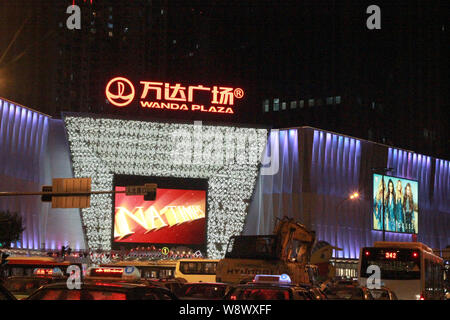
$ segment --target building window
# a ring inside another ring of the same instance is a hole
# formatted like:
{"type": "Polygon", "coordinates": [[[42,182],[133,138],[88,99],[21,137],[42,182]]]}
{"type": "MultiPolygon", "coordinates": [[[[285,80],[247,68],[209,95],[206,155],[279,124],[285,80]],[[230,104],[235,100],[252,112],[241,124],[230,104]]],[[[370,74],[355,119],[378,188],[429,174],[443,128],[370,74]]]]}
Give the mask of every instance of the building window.
{"type": "Polygon", "coordinates": [[[304,108],[304,100],[300,100],[299,102],[299,106],[300,108],[304,108]]]}
{"type": "Polygon", "coordinates": [[[113,37],[113,32],[111,31],[109,31],[108,35],[110,36],[108,37],[113,37]]]}
{"type": "Polygon", "coordinates": [[[335,98],[335,102],[336,104],[340,104],[341,102],[341,96],[336,96],[335,98]]]}
{"type": "Polygon", "coordinates": [[[374,111],[375,110],[376,104],[376,103],[372,101],[371,103],[371,107],[374,111]]]}
{"type": "Polygon", "coordinates": [[[267,99],[263,101],[263,112],[269,112],[269,100],[267,99]]]}
{"type": "Polygon", "coordinates": [[[273,107],[273,111],[279,111],[279,100],[280,99],[276,98],[275,97],[273,107]]]}
{"type": "Polygon", "coordinates": [[[327,97],[326,100],[326,104],[328,105],[332,105],[333,103],[333,97],[327,97]]]}
{"type": "Polygon", "coordinates": [[[282,102],[282,110],[286,110],[287,105],[286,102],[282,102]]]}
{"type": "Polygon", "coordinates": [[[113,29],[113,24],[109,23],[107,24],[108,28],[113,29]]]}
{"type": "Polygon", "coordinates": [[[292,109],[296,109],[297,107],[297,101],[291,101],[290,104],[290,108],[292,109]]]}
{"type": "Polygon", "coordinates": [[[314,106],[314,99],[309,99],[308,102],[308,106],[310,107],[314,106]]]}

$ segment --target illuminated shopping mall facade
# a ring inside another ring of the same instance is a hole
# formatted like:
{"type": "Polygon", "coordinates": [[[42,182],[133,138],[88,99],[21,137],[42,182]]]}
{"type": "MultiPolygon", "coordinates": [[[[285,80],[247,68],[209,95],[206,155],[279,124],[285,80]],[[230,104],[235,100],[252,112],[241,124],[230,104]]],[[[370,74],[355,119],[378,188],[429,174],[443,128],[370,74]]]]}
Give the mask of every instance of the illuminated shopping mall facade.
{"type": "MultiPolygon", "coordinates": [[[[92,177],[92,190],[113,190],[116,176],[122,175],[184,179],[202,179],[207,182],[205,255],[216,259],[224,255],[229,236],[240,234],[271,234],[277,219],[286,215],[299,221],[315,231],[318,240],[326,241],[343,249],[337,256],[342,259],[357,259],[361,246],[369,246],[383,238],[383,232],[373,230],[373,168],[392,168],[388,175],[418,181],[419,188],[417,240],[437,249],[445,248],[450,242],[450,162],[379,144],[309,127],[289,128],[277,130],[212,123],[148,120],[70,113],[63,114],[61,119],[55,119],[4,99],[0,99],[1,142],[0,187],[2,191],[40,191],[42,185],[51,185],[53,178],[92,177]],[[346,200],[352,192],[360,192],[357,201],[346,200]]],[[[56,249],[68,244],[76,250],[93,249],[110,250],[113,244],[114,202],[113,195],[92,195],[90,209],[52,209],[51,204],[42,202],[40,197],[4,197],[0,199],[0,209],[18,212],[22,215],[25,228],[21,240],[12,245],[17,248],[36,249],[56,249]]],[[[389,241],[413,241],[413,235],[404,233],[385,232],[385,239],[389,241]]]]}

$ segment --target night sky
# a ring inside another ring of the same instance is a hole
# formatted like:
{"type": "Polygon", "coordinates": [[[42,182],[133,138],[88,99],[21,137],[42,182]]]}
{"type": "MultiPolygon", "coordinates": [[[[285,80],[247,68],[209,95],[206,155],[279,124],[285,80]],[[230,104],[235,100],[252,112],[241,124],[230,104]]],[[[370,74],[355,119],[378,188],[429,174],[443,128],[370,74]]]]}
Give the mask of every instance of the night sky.
{"type": "MultiPolygon", "coordinates": [[[[231,85],[246,89],[245,104],[234,118],[204,117],[205,120],[261,124],[275,127],[309,125],[403,147],[434,156],[449,158],[448,87],[448,23],[449,1],[173,1],[159,0],[149,6],[147,1],[122,1],[94,0],[92,4],[76,1],[82,8],[82,30],[70,31],[65,28],[66,8],[73,1],[5,0],[0,2],[0,96],[57,117],[64,111],[90,112],[103,114],[118,113],[104,102],[104,84],[112,75],[125,74],[141,79],[155,78],[159,80],[231,85]],[[288,102],[299,98],[342,96],[345,103],[335,111],[307,111],[303,113],[262,114],[261,101],[278,97],[288,102]],[[381,7],[381,30],[368,30],[366,9],[371,3],[381,7]],[[334,123],[328,118],[331,112],[338,112],[340,119],[334,123]],[[368,123],[362,131],[355,127],[358,119],[368,123]],[[380,106],[379,110],[365,111],[373,102],[380,106]],[[108,23],[113,24],[114,37],[108,37],[108,23]],[[376,133],[372,138],[366,134],[369,129],[376,133]],[[93,25],[97,32],[90,32],[93,25]]],[[[119,115],[138,116],[140,111],[126,110],[119,115]]],[[[164,118],[193,118],[165,113],[164,118]]]]}

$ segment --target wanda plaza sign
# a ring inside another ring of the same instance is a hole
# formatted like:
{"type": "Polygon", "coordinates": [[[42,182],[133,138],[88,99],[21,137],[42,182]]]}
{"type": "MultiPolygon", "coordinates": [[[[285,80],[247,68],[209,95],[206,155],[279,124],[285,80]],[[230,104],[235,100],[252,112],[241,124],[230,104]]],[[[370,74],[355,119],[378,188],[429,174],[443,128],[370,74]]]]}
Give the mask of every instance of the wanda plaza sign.
{"type": "Polygon", "coordinates": [[[216,113],[223,113],[234,114],[234,105],[236,100],[244,98],[244,92],[241,88],[237,88],[218,86],[212,86],[194,85],[188,86],[177,83],[172,84],[165,82],[140,81],[138,88],[129,80],[123,77],[115,77],[108,82],[105,92],[107,100],[115,106],[121,108],[129,106],[134,101],[138,100],[141,108],[156,109],[162,110],[163,109],[193,111],[216,113]],[[205,93],[208,97],[209,102],[200,102],[199,95],[205,100],[205,93]]]}

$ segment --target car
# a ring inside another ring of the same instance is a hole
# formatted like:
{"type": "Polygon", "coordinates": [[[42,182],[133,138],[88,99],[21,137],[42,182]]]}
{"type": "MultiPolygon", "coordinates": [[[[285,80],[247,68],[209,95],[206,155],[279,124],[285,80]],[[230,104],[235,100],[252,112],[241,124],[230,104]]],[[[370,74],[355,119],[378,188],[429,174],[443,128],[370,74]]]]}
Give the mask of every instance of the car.
{"type": "Polygon", "coordinates": [[[142,283],[153,286],[159,286],[164,287],[168,289],[173,293],[178,296],[180,290],[186,282],[187,281],[181,278],[166,278],[158,279],[152,278],[150,279],[141,279],[141,283],[142,283]]]}
{"type": "Polygon", "coordinates": [[[222,300],[228,292],[230,288],[230,285],[222,283],[212,283],[201,282],[197,283],[187,283],[182,286],[177,292],[178,297],[182,300],[222,300]]]}
{"type": "Polygon", "coordinates": [[[224,300],[315,300],[314,296],[310,290],[312,288],[294,284],[293,285],[288,275],[284,274],[282,275],[256,275],[252,282],[237,285],[231,288],[224,298],[224,300]]]}
{"type": "Polygon", "coordinates": [[[0,283],[0,300],[17,300],[12,293],[8,290],[0,283]]]}
{"type": "Polygon", "coordinates": [[[327,300],[327,298],[322,289],[316,286],[312,285],[305,285],[301,284],[303,285],[298,285],[308,291],[309,294],[311,298],[311,300],[327,300]]]}
{"type": "Polygon", "coordinates": [[[64,278],[56,277],[46,277],[24,276],[13,276],[6,278],[3,284],[18,300],[24,299],[30,295],[40,287],[44,285],[56,282],[60,282],[64,280],[64,278]]]}
{"type": "Polygon", "coordinates": [[[323,291],[329,300],[374,300],[374,299],[369,289],[365,287],[358,286],[351,284],[344,285],[339,283],[338,285],[333,285],[326,288],[323,291]]]}
{"type": "Polygon", "coordinates": [[[69,289],[66,282],[62,283],[56,283],[42,286],[25,300],[179,300],[169,289],[137,283],[112,282],[104,281],[88,281],[80,284],[80,288],[69,289]]]}
{"type": "Polygon", "coordinates": [[[370,292],[375,300],[398,300],[398,299],[394,292],[388,288],[386,287],[382,287],[378,289],[369,289],[370,292]]]}
{"type": "Polygon", "coordinates": [[[250,283],[246,284],[241,284],[231,289],[229,293],[224,298],[224,300],[312,300],[314,299],[308,290],[303,287],[289,284],[278,285],[272,284],[263,284],[250,283]]]}

